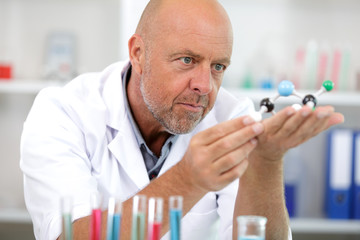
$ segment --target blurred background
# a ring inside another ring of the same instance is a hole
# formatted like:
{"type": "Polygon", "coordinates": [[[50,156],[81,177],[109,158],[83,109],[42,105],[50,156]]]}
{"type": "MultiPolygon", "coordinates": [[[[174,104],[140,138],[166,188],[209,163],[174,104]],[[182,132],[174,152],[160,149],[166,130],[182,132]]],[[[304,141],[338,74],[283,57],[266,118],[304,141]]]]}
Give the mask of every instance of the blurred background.
{"type": "MultiPolygon", "coordinates": [[[[37,93],[45,86],[63,85],[79,74],[91,71],[100,71],[110,64],[127,58],[127,41],[133,32],[147,0],[0,0],[0,239],[33,239],[31,220],[26,210],[23,197],[23,180],[19,165],[19,148],[22,125],[37,93]]],[[[219,0],[228,12],[233,25],[234,35],[234,45],[232,63],[225,75],[223,86],[238,96],[248,96],[252,98],[257,107],[262,98],[274,96],[279,81],[288,80],[293,82],[297,90],[303,93],[313,93],[317,91],[324,80],[329,79],[336,83],[334,91],[319,97],[318,101],[320,105],[330,104],[345,115],[346,121],[340,128],[355,134],[360,130],[360,1],[356,0],[219,0]]],[[[291,218],[294,239],[360,239],[360,220],[356,219],[354,203],[360,200],[360,195],[356,199],[355,186],[360,183],[356,182],[355,160],[342,160],[346,169],[340,169],[349,183],[345,189],[346,196],[350,199],[342,210],[348,213],[341,217],[331,216],[327,207],[329,200],[327,190],[329,174],[328,165],[331,158],[328,154],[333,147],[327,145],[331,138],[330,131],[320,135],[298,148],[294,149],[287,154],[285,161],[285,177],[288,206],[291,218]]],[[[301,103],[300,99],[290,97],[278,101],[276,109],[295,103],[301,103]]],[[[342,146],[343,151],[354,151],[356,146],[342,146]]]]}

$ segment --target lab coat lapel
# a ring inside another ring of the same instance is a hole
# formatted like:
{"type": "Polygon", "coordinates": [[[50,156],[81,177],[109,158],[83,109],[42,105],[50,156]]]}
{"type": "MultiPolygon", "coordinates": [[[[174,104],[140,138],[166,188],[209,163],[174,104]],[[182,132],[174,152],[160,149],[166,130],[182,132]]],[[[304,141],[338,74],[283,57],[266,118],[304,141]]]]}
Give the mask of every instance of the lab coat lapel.
{"type": "Polygon", "coordinates": [[[108,144],[108,148],[117,160],[128,175],[137,186],[139,190],[145,187],[149,182],[148,176],[144,161],[136,140],[130,124],[128,121],[125,121],[124,125],[112,141],[108,144]]]}
{"type": "Polygon", "coordinates": [[[171,150],[160,171],[159,175],[163,174],[165,172],[173,166],[182,159],[189,143],[190,138],[191,140],[191,135],[189,134],[185,134],[187,135],[180,135],[174,145],[173,145],[171,150]]]}
{"type": "Polygon", "coordinates": [[[113,129],[115,133],[114,137],[107,146],[109,150],[117,160],[133,182],[134,182],[140,190],[149,183],[147,172],[143,158],[139,148],[130,123],[127,117],[124,105],[124,99],[121,80],[121,77],[130,62],[126,61],[125,62],[119,63],[115,71],[110,75],[105,84],[103,92],[104,92],[104,101],[108,109],[107,126],[113,129]]]}

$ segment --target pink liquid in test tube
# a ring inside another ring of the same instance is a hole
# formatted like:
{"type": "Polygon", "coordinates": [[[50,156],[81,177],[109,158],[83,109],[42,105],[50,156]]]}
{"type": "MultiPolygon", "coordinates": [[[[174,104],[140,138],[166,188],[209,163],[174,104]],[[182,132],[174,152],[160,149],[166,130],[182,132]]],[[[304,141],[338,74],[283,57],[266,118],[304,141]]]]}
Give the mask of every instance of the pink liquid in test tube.
{"type": "Polygon", "coordinates": [[[148,220],[148,240],[160,240],[161,234],[161,229],[163,210],[163,199],[161,198],[151,198],[149,199],[148,220]]]}
{"type": "Polygon", "coordinates": [[[152,240],[159,240],[161,237],[161,223],[160,223],[154,222],[156,223],[152,223],[149,227],[149,232],[150,230],[149,238],[147,239],[152,240]]]}
{"type": "Polygon", "coordinates": [[[333,56],[333,61],[332,68],[331,79],[334,83],[334,89],[337,89],[338,87],[339,76],[340,72],[341,58],[341,52],[339,50],[335,50],[333,56]]]}
{"type": "Polygon", "coordinates": [[[102,212],[100,206],[100,196],[96,194],[93,194],[91,198],[92,210],[91,220],[90,229],[90,240],[100,240],[101,238],[101,214],[102,212]]]}

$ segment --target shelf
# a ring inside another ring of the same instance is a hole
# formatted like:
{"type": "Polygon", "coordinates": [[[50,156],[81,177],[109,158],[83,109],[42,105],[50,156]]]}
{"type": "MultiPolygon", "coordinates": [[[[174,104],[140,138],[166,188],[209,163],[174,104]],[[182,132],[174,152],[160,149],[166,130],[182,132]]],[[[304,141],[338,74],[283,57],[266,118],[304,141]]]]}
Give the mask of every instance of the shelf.
{"type": "MultiPolygon", "coordinates": [[[[319,233],[336,234],[360,234],[360,220],[334,220],[324,219],[302,218],[292,218],[290,221],[291,228],[293,233],[300,233],[315,234],[319,233]]],[[[27,223],[31,224],[31,218],[29,214],[26,209],[0,209],[0,222],[13,223],[27,223]]]]}
{"type": "MultiPolygon", "coordinates": [[[[330,93],[325,93],[319,97],[318,102],[319,105],[347,106],[360,106],[360,92],[328,92],[330,93]]],[[[248,90],[232,89],[228,89],[234,96],[238,97],[242,97],[246,96],[253,100],[255,103],[259,103],[263,98],[275,96],[276,92],[275,90],[248,90]]],[[[276,103],[283,104],[290,104],[297,103],[301,104],[302,100],[294,96],[287,97],[281,97],[276,100],[276,103]]],[[[311,94],[317,91],[311,90],[307,91],[301,90],[300,93],[305,94],[311,94]]]]}
{"type": "Polygon", "coordinates": [[[0,223],[23,223],[32,223],[31,218],[29,214],[26,209],[18,209],[12,208],[10,209],[0,209],[0,223]]]}
{"type": "MultiPolygon", "coordinates": [[[[46,87],[53,86],[62,86],[66,84],[66,82],[57,81],[51,80],[42,80],[44,81],[36,80],[0,80],[0,93],[9,93],[36,94],[42,89],[46,87]]],[[[327,104],[337,106],[360,106],[360,92],[329,92],[331,93],[326,93],[320,96],[317,102],[322,105],[326,105],[327,104]]],[[[241,97],[245,96],[250,98],[256,103],[260,102],[263,98],[275,96],[276,92],[275,90],[250,90],[232,89],[228,89],[233,95],[237,97],[241,97]]],[[[286,97],[281,97],[275,102],[281,104],[286,104],[301,103],[301,100],[293,96],[285,98],[286,97]]],[[[303,94],[308,93],[312,93],[315,91],[298,91],[303,94]]]]}
{"type": "Polygon", "coordinates": [[[36,94],[42,89],[46,87],[53,86],[61,86],[65,84],[65,82],[58,81],[52,80],[41,80],[43,81],[37,80],[1,80],[0,78],[0,93],[7,93],[11,94],[15,93],[24,94],[36,94]]]}
{"type": "MultiPolygon", "coordinates": [[[[291,228],[293,233],[307,233],[311,234],[315,233],[340,234],[360,234],[360,220],[333,220],[325,219],[303,218],[292,218],[290,221],[291,228]]],[[[31,218],[29,214],[26,209],[0,209],[0,222],[13,223],[31,223],[31,218]]]]}
{"type": "Polygon", "coordinates": [[[297,219],[295,218],[290,220],[291,229],[293,233],[316,233],[339,234],[360,234],[360,220],[335,220],[323,219],[301,218],[297,219]]]}

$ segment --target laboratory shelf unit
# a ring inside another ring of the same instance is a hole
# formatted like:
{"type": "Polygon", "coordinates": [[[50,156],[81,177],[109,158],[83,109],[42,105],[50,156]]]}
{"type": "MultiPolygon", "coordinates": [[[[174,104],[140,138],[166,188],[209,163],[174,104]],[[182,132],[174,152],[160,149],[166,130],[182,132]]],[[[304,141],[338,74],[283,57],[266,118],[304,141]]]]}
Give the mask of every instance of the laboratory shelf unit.
{"type": "Polygon", "coordinates": [[[7,209],[0,209],[0,224],[1,222],[12,223],[22,223],[31,224],[31,218],[29,214],[26,209],[19,209],[9,208],[7,209]]]}
{"type": "Polygon", "coordinates": [[[294,218],[290,220],[290,224],[293,234],[304,233],[314,233],[318,234],[323,233],[332,234],[330,233],[337,234],[360,234],[360,220],[332,220],[328,219],[302,218],[294,218]]]}
{"type": "Polygon", "coordinates": [[[36,94],[43,88],[51,86],[60,86],[65,84],[65,82],[58,81],[54,80],[27,80],[29,79],[23,80],[1,80],[0,78],[0,94],[3,93],[7,93],[12,94],[10,93],[29,94],[36,94]]]}
{"type": "MultiPolygon", "coordinates": [[[[360,106],[360,92],[330,91],[332,92],[327,92],[323,94],[317,99],[319,105],[347,106],[353,107],[360,106]]],[[[259,103],[262,99],[273,96],[278,92],[274,89],[265,90],[251,89],[247,90],[239,89],[233,89],[229,88],[228,90],[236,97],[242,97],[246,96],[253,100],[255,103],[259,103]]],[[[281,97],[277,99],[275,104],[279,103],[280,105],[297,103],[301,104],[302,100],[294,96],[287,97],[281,97]]],[[[313,94],[318,90],[296,90],[300,93],[305,94],[313,94]]]]}
{"type": "MultiPolygon", "coordinates": [[[[62,86],[66,84],[66,82],[54,80],[0,80],[0,93],[15,93],[32,94],[36,94],[43,88],[51,86],[62,86]]],[[[346,106],[360,106],[360,92],[347,92],[334,91],[325,93],[318,98],[318,104],[321,105],[346,106]]],[[[277,90],[273,89],[267,90],[252,89],[248,89],[228,88],[224,87],[236,97],[248,97],[254,101],[255,103],[259,103],[263,98],[271,97],[275,95],[277,90]]],[[[283,105],[285,104],[300,103],[302,102],[298,97],[290,96],[288,97],[281,97],[275,102],[283,105]]],[[[316,92],[316,90],[299,90],[300,93],[305,94],[312,94],[316,92]]]]}

